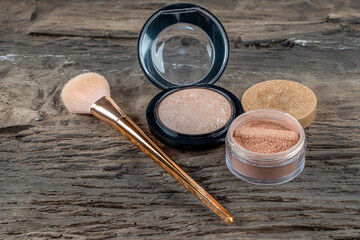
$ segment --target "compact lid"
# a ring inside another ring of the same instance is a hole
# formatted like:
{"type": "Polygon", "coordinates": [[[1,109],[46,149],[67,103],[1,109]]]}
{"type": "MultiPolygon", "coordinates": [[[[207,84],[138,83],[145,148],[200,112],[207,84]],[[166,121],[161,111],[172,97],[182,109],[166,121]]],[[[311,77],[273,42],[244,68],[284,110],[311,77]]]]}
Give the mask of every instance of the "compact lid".
{"type": "Polygon", "coordinates": [[[173,4],[160,9],[149,18],[141,30],[138,42],[138,56],[142,69],[149,79],[157,86],[163,89],[196,84],[211,84],[217,81],[225,69],[229,55],[229,45],[227,36],[224,28],[216,17],[204,8],[191,4],[173,4]]]}

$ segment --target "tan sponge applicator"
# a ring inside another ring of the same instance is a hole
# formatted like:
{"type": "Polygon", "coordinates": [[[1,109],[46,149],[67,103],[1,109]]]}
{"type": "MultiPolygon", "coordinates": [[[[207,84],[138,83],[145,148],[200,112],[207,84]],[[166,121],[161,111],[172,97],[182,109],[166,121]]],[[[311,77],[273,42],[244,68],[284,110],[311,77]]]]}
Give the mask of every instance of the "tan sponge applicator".
{"type": "Polygon", "coordinates": [[[299,121],[303,128],[309,126],[314,120],[316,116],[317,98],[311,89],[299,83],[286,80],[271,80],[269,81],[261,82],[249,88],[242,97],[242,105],[245,112],[260,109],[271,109],[281,111],[290,114],[299,121]]]}

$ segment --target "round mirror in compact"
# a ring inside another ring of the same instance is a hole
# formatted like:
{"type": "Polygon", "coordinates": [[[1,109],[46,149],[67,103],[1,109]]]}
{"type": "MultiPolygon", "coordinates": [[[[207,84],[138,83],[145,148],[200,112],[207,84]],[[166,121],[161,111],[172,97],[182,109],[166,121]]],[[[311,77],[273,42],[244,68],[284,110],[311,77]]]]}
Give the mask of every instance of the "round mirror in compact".
{"type": "Polygon", "coordinates": [[[227,129],[232,121],[243,111],[240,101],[230,92],[223,88],[212,85],[219,79],[225,69],[229,56],[229,44],[225,30],[217,18],[204,8],[191,4],[173,4],[160,9],[149,18],[141,30],[138,42],[138,56],[140,64],[145,74],[151,82],[163,90],[150,101],[147,110],[147,119],[151,132],[160,140],[166,144],[175,147],[189,149],[198,149],[212,147],[224,142],[227,129]]]}
{"type": "Polygon", "coordinates": [[[167,27],[159,33],[152,45],[151,52],[151,58],[157,72],[161,77],[174,84],[179,85],[188,85],[200,80],[208,74],[213,64],[214,58],[214,48],[211,41],[205,32],[195,25],[187,23],[177,23],[167,27]]]}

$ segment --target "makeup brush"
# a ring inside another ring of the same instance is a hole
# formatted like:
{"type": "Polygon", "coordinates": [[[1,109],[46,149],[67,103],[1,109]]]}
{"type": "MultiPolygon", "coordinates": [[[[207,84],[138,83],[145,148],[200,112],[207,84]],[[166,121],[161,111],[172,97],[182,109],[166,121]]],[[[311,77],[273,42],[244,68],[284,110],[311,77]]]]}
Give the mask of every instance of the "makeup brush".
{"type": "Polygon", "coordinates": [[[162,150],[123,112],[110,96],[110,88],[106,79],[101,75],[94,73],[85,73],[77,76],[69,81],[64,87],[61,94],[61,98],[70,112],[84,114],[91,114],[108,124],[117,130],[173,177],[202,202],[227,223],[233,223],[233,217],[209,194],[195,181],[184,171],[162,150]]]}

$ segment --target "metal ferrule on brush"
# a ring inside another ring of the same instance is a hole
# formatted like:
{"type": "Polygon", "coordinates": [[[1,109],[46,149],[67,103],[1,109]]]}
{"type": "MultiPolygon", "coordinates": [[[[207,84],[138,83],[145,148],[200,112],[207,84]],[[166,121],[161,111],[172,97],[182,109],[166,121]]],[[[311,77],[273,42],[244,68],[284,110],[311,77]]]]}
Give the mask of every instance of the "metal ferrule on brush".
{"type": "Polygon", "coordinates": [[[112,99],[111,97],[105,96],[98,100],[91,106],[90,111],[94,116],[108,124],[119,131],[123,135],[134,144],[141,150],[153,159],[160,165],[158,157],[165,159],[162,155],[166,155],[133,121],[128,117],[112,99]]]}
{"type": "Polygon", "coordinates": [[[105,96],[96,101],[91,107],[90,112],[92,114],[99,119],[103,121],[119,131],[123,135],[153,160],[194,195],[226,222],[229,223],[233,223],[233,217],[209,194],[195,181],[184,171],[140,129],[118,106],[111,98],[112,97],[105,96]]]}
{"type": "Polygon", "coordinates": [[[117,121],[122,117],[126,116],[126,115],[117,105],[112,99],[111,97],[105,96],[98,100],[92,105],[89,112],[99,119],[114,127],[117,125],[117,121]]]}

